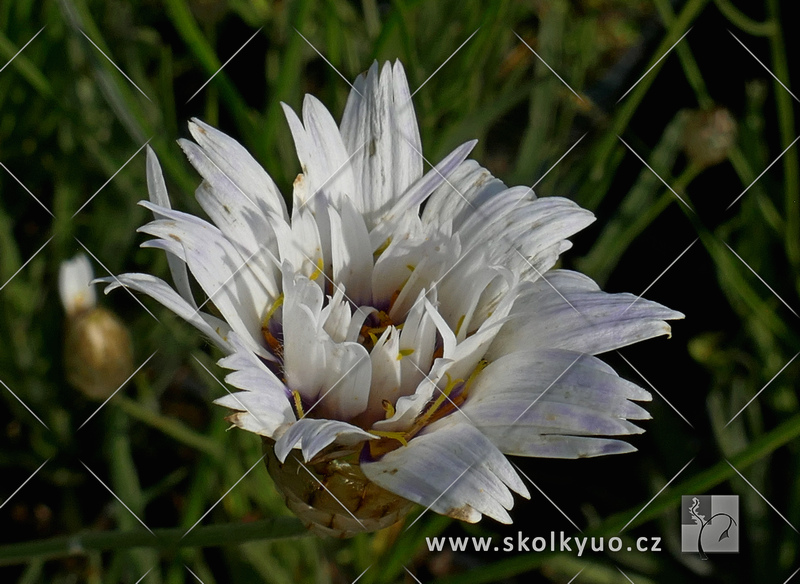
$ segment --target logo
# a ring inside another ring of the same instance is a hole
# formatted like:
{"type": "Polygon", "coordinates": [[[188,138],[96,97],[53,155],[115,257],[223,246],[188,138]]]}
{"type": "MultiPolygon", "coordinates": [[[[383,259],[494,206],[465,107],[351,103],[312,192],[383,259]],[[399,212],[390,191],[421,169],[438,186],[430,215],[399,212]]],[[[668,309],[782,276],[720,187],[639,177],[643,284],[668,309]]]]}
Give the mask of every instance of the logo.
{"type": "Polygon", "coordinates": [[[739,553],[739,515],[738,496],[706,495],[689,496],[682,496],[681,513],[681,548],[683,552],[690,552],[699,553],[701,559],[706,560],[709,553],[739,553]]]}

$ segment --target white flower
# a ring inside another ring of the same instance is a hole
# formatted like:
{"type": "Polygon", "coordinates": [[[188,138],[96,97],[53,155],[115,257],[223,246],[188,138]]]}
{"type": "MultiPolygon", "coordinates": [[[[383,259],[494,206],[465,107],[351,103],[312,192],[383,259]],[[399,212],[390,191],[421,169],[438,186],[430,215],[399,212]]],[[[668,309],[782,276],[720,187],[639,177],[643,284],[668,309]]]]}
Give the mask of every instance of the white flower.
{"type": "Polygon", "coordinates": [[[380,528],[399,519],[413,502],[471,523],[486,515],[509,524],[514,491],[528,498],[527,489],[503,453],[524,456],[571,458],[630,452],[634,447],[611,437],[643,431],[628,420],[648,419],[648,413],[630,400],[649,401],[649,393],[622,378],[594,355],[670,332],[666,321],[683,315],[629,294],[606,294],[580,273],[552,269],[560,253],[570,248],[568,237],[592,223],[594,215],[562,197],[536,198],[529,187],[508,187],[468,157],[475,141],[460,146],[434,168],[423,174],[422,147],[404,70],[399,62],[377,66],[356,80],[339,127],[318,99],[306,95],[301,118],[284,105],[302,169],[295,182],[291,217],[271,179],[238,142],[197,120],[189,125],[196,143],[181,140],[181,147],[204,179],[195,196],[213,223],[172,209],[154,152],[148,151],[149,208],[157,219],[140,229],[156,238],[143,245],[166,250],[177,291],[149,274],[121,274],[121,284],[148,294],[196,326],[227,354],[218,364],[232,371],[225,380],[242,391],[215,401],[237,412],[229,418],[235,425],[265,437],[269,467],[291,508],[320,532],[342,535],[380,528]],[[190,289],[187,268],[223,318],[199,311],[190,289]]]}

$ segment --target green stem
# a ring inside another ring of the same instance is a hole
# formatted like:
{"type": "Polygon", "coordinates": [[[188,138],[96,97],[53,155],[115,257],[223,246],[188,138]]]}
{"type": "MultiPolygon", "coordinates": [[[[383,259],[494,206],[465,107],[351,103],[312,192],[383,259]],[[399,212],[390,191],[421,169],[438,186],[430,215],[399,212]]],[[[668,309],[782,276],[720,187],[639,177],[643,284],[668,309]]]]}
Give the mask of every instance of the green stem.
{"type": "Polygon", "coordinates": [[[0,546],[0,565],[7,565],[24,563],[34,560],[40,560],[64,557],[96,551],[123,550],[134,548],[152,548],[170,552],[178,548],[197,547],[210,547],[239,544],[243,542],[301,537],[309,533],[297,518],[277,518],[244,523],[231,523],[197,527],[184,537],[186,528],[154,529],[152,533],[142,529],[111,532],[88,532],[42,540],[0,546]]]}
{"type": "Polygon", "coordinates": [[[206,454],[218,460],[222,460],[224,456],[223,448],[216,442],[194,431],[179,421],[162,415],[143,406],[136,401],[124,396],[114,398],[113,403],[129,416],[138,420],[160,431],[166,435],[182,443],[206,454]]]}
{"type": "Polygon", "coordinates": [[[769,36],[773,34],[777,28],[775,20],[771,19],[764,22],[759,22],[752,19],[738,9],[728,0],[714,0],[714,3],[721,13],[733,24],[745,32],[754,36],[769,36]]]}
{"type": "MultiPolygon", "coordinates": [[[[700,106],[705,109],[710,109],[713,105],[713,100],[709,93],[698,65],[692,54],[689,45],[684,43],[680,43],[675,48],[682,66],[685,76],[691,85],[698,100],[700,106]]],[[[655,4],[658,11],[667,28],[674,25],[676,17],[669,0],[655,0],[655,4]]]]}
{"type": "MultiPolygon", "coordinates": [[[[613,119],[611,130],[597,148],[598,153],[591,172],[591,177],[601,177],[609,173],[614,174],[616,163],[612,164],[609,162],[614,152],[620,148],[625,148],[618,142],[617,135],[622,135],[666,59],[658,61],[670,48],[688,29],[697,16],[705,7],[709,0],[689,0],[675,20],[657,49],[649,64],[644,70],[648,72],[628,95],[622,100],[622,104],[613,119]]],[[[590,209],[596,208],[605,193],[600,189],[597,193],[589,195],[582,205],[590,209]]]]}
{"type": "MultiPolygon", "coordinates": [[[[637,237],[671,204],[678,199],[672,191],[666,190],[654,201],[649,200],[651,193],[632,189],[632,197],[625,200],[622,208],[631,212],[620,215],[620,219],[609,224],[601,235],[593,250],[579,264],[580,269],[602,284],[606,281],[626,251],[637,237]]],[[[682,195],[689,183],[695,178],[699,171],[695,166],[688,166],[674,181],[674,191],[682,195]]],[[[643,172],[650,173],[646,168],[643,172]]]]}
{"type": "MultiPolygon", "coordinates": [[[[794,153],[787,153],[783,158],[786,227],[785,242],[787,256],[794,273],[800,272],[800,199],[800,163],[799,165],[796,149],[794,153]]],[[[773,85],[778,113],[782,148],[788,147],[795,137],[795,128],[792,98],[786,89],[776,80],[773,85]]],[[[786,57],[786,49],[781,28],[778,26],[770,37],[770,44],[775,76],[783,81],[786,86],[790,86],[788,63],[786,57]]],[[[781,22],[777,0],[769,0],[768,8],[771,19],[777,22],[781,22]]],[[[800,292],[800,279],[796,279],[797,288],[800,292]]]]}

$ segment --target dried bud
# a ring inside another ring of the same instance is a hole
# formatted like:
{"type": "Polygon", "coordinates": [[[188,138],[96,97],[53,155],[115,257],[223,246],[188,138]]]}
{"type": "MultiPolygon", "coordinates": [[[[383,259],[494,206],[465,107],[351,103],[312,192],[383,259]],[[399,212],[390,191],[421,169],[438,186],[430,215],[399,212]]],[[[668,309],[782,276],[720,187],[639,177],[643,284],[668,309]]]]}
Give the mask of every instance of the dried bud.
{"type": "Polygon", "coordinates": [[[371,532],[388,527],[401,520],[415,504],[382,488],[365,477],[359,466],[357,452],[352,455],[353,461],[348,461],[348,457],[334,458],[325,455],[324,451],[307,463],[301,463],[296,454],[289,456],[283,464],[275,457],[273,440],[263,438],[267,469],[284,499],[288,508],[300,518],[309,530],[317,534],[343,538],[351,537],[362,532],[371,532]]]}
{"type": "Polygon", "coordinates": [[[735,143],[737,132],[737,123],[728,110],[721,107],[716,107],[710,110],[696,110],[690,113],[686,126],[684,138],[684,150],[691,163],[701,168],[712,166],[725,160],[735,143]]]}
{"type": "Polygon", "coordinates": [[[67,316],[64,349],[64,364],[68,382],[91,399],[101,400],[107,398],[123,384],[133,370],[132,344],[128,330],[118,317],[108,310],[97,306],[95,293],[90,283],[93,278],[92,268],[86,256],[80,255],[62,264],[59,276],[59,291],[67,316]]]}

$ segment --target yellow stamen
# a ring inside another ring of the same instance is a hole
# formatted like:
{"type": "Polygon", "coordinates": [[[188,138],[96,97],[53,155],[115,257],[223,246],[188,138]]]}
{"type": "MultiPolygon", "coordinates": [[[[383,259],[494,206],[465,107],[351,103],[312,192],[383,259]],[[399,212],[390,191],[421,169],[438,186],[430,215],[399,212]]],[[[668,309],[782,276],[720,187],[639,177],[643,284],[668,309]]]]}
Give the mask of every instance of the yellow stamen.
{"type": "Polygon", "coordinates": [[[324,263],[322,258],[318,258],[315,271],[310,275],[309,280],[315,281],[324,270],[324,263]]]}
{"type": "Polygon", "coordinates": [[[454,333],[457,336],[464,322],[466,316],[465,314],[460,317],[456,327],[454,333]]]}
{"type": "Polygon", "coordinates": [[[382,402],[383,409],[385,410],[386,414],[386,419],[388,419],[395,415],[395,409],[392,403],[387,400],[383,399],[382,402]]]}
{"type": "Polygon", "coordinates": [[[408,348],[410,349],[401,349],[398,353],[397,360],[402,360],[402,358],[409,356],[414,353],[414,349],[412,348],[408,348]]]}
{"type": "Polygon", "coordinates": [[[292,390],[292,395],[294,399],[294,404],[296,412],[298,419],[303,418],[305,415],[302,404],[301,394],[296,390],[292,390]]]}
{"type": "Polygon", "coordinates": [[[373,254],[374,258],[376,259],[388,248],[391,243],[392,239],[391,238],[387,238],[383,244],[377,248],[373,254]]]}

